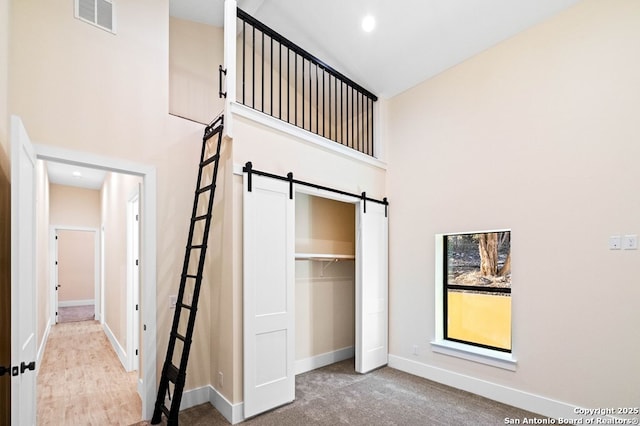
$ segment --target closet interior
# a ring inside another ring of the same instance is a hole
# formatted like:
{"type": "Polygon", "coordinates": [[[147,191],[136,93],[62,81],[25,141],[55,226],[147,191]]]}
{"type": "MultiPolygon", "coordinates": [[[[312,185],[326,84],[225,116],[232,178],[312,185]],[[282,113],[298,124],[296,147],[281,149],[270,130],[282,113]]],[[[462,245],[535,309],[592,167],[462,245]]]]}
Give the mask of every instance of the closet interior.
{"type": "Polygon", "coordinates": [[[295,336],[295,373],[298,374],[353,357],[355,352],[355,252],[355,204],[342,202],[297,192],[295,206],[295,336]]]}

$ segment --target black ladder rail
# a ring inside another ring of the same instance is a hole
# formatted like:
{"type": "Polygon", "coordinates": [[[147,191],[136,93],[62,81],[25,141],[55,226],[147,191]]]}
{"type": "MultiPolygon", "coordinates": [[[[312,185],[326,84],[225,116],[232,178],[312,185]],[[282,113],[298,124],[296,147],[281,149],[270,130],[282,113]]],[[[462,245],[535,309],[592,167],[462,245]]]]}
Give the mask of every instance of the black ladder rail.
{"type": "Polygon", "coordinates": [[[186,378],[186,372],[192,340],[203,273],[209,232],[211,223],[214,197],[220,157],[224,117],[221,115],[205,128],[202,145],[195,195],[179,289],[176,302],[174,316],[167,349],[167,353],[162,370],[160,383],[151,424],[160,424],[163,414],[167,417],[168,425],[177,425],[180,406],[186,378]],[[179,367],[172,364],[177,340],[182,341],[182,350],[179,367]],[[188,282],[194,282],[192,301],[188,304],[184,302],[185,288],[188,282]],[[209,193],[206,214],[198,214],[200,196],[209,193]],[[188,272],[192,255],[196,255],[195,251],[199,251],[199,257],[196,275],[188,272]],[[181,316],[183,309],[189,312],[187,327],[184,334],[178,333],[181,323],[181,316]],[[204,221],[204,230],[199,244],[194,244],[194,237],[196,225],[204,221]],[[214,162],[211,180],[203,186],[203,169],[214,162]],[[215,154],[205,159],[207,153],[208,141],[217,135],[215,154]],[[165,406],[165,397],[169,398],[171,402],[170,407],[165,406]],[[170,390],[170,383],[174,385],[172,396],[170,390]]]}

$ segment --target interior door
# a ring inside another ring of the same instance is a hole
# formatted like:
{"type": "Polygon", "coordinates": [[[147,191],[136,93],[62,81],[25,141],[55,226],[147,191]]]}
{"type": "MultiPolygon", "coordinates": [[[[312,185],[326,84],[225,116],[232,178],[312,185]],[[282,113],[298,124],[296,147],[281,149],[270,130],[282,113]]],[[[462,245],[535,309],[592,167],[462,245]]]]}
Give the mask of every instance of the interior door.
{"type": "Polygon", "coordinates": [[[388,224],[385,205],[372,202],[360,202],[356,220],[357,235],[356,278],[356,372],[365,373],[388,364],[388,224]]]}
{"type": "Polygon", "coordinates": [[[36,338],[35,255],[35,219],[36,215],[35,182],[36,159],[30,140],[20,118],[16,116],[11,116],[11,154],[12,160],[11,177],[11,229],[12,245],[11,250],[12,314],[12,366],[17,367],[17,375],[12,377],[12,425],[35,425],[36,419],[35,403],[36,383],[35,365],[37,346],[36,338]]]}
{"type": "Polygon", "coordinates": [[[244,207],[243,211],[244,231],[243,239],[244,313],[244,415],[247,418],[295,400],[294,341],[295,307],[294,284],[295,205],[289,182],[253,175],[244,175],[244,207]]]}
{"type": "Polygon", "coordinates": [[[95,303],[96,283],[96,232],[92,230],[76,229],[57,229],[57,283],[58,305],[64,307],[70,306],[89,305],[95,303]]]}

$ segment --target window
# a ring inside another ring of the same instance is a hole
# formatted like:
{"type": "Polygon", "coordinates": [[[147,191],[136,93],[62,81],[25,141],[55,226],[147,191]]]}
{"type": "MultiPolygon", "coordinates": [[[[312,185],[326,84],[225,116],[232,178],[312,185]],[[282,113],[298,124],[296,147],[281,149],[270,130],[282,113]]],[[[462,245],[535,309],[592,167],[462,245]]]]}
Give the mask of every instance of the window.
{"type": "Polygon", "coordinates": [[[484,232],[442,235],[442,283],[435,283],[442,286],[442,339],[507,353],[511,353],[511,231],[507,231],[484,232]]]}
{"type": "Polygon", "coordinates": [[[75,0],[75,17],[86,22],[108,31],[115,33],[115,29],[113,11],[114,6],[112,0],[75,0]]]}

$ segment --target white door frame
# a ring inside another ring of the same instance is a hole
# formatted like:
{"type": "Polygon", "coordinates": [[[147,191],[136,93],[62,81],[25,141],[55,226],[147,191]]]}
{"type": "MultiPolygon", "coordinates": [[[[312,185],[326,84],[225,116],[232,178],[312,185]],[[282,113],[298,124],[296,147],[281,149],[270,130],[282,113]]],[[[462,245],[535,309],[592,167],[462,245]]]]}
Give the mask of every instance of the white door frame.
{"type": "Polygon", "coordinates": [[[101,283],[100,279],[101,269],[100,234],[98,228],[68,226],[60,225],[50,225],[49,230],[51,261],[50,283],[51,315],[51,324],[57,324],[57,313],[59,305],[56,288],[58,285],[58,269],[57,265],[58,257],[58,245],[56,237],[59,230],[72,231],[93,232],[94,238],[94,314],[96,320],[100,320],[101,314],[101,283]]]}
{"type": "Polygon", "coordinates": [[[142,291],[141,312],[143,331],[141,338],[142,344],[142,362],[144,370],[140,372],[141,379],[137,386],[142,402],[142,418],[152,418],[157,388],[157,380],[156,371],[157,365],[156,308],[156,248],[157,212],[156,201],[157,183],[156,170],[153,166],[106,157],[94,154],[45,145],[34,144],[35,153],[38,159],[104,170],[113,172],[140,176],[143,180],[142,209],[141,273],[142,277],[141,286],[142,291]]]}
{"type": "Polygon", "coordinates": [[[138,216],[140,212],[139,207],[140,189],[137,187],[128,199],[127,206],[127,308],[127,360],[127,371],[136,371],[139,367],[139,255],[139,225],[138,216]]]}

